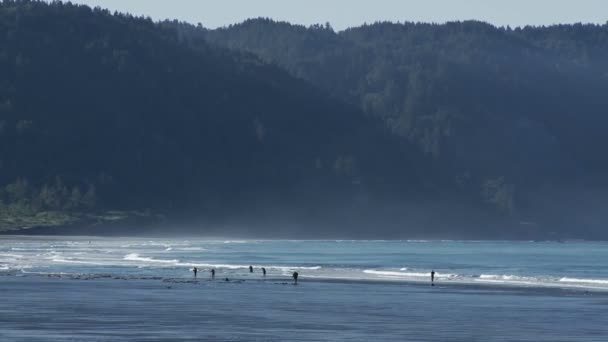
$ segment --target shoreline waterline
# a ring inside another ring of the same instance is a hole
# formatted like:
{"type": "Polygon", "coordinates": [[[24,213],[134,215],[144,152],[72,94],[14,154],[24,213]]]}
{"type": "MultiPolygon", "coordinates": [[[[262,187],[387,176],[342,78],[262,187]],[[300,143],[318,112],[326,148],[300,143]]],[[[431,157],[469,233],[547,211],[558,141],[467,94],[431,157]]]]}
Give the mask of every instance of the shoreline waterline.
{"type": "Polygon", "coordinates": [[[154,238],[125,238],[0,236],[0,274],[64,274],[91,275],[108,274],[118,277],[133,277],[188,278],[191,268],[198,267],[201,277],[207,276],[211,269],[215,269],[218,277],[252,280],[260,276],[262,266],[268,271],[268,278],[280,276],[290,280],[292,272],[299,271],[302,280],[349,282],[415,284],[430,285],[430,272],[435,271],[436,285],[457,286],[544,288],[557,288],[581,291],[608,292],[608,272],[602,260],[608,260],[608,243],[597,242],[541,243],[522,242],[444,241],[415,240],[411,241],[299,240],[218,240],[183,238],[164,239],[154,238]],[[255,273],[248,273],[249,265],[256,269],[255,273]]]}
{"type": "MultiPolygon", "coordinates": [[[[460,281],[435,282],[433,286],[429,281],[389,279],[358,279],[334,277],[324,277],[301,274],[298,285],[306,286],[306,284],[332,284],[377,286],[393,286],[406,288],[430,288],[439,291],[462,291],[493,292],[497,291],[514,293],[558,296],[583,295],[595,295],[608,298],[608,290],[602,287],[543,285],[529,284],[523,285],[506,283],[484,282],[475,283],[460,281]]],[[[293,284],[293,279],[287,276],[277,277],[269,277],[254,279],[245,277],[217,275],[214,279],[207,275],[196,277],[173,277],[103,274],[85,274],[29,272],[0,273],[0,278],[35,279],[52,279],[70,281],[86,280],[129,281],[153,281],[162,284],[210,284],[214,283],[259,284],[274,284],[278,285],[293,284]]]]}

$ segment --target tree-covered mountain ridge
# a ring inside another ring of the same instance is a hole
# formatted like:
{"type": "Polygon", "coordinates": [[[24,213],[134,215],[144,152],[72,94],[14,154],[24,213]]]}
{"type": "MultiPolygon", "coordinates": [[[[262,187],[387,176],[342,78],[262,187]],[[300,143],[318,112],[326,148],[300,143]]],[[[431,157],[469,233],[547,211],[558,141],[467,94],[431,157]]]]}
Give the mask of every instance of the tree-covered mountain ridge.
{"type": "Polygon", "coordinates": [[[412,24],[417,33],[405,34],[410,24],[377,24],[336,33],[328,27],[304,27],[256,19],[224,29],[210,30],[175,21],[163,22],[61,2],[3,1],[0,9],[0,221],[4,229],[74,226],[74,232],[99,232],[107,227],[121,234],[148,232],[154,224],[164,234],[183,232],[199,234],[267,236],[430,237],[525,238],[548,237],[602,237],[603,156],[597,143],[602,131],[603,79],[588,69],[600,67],[596,52],[588,53],[585,61],[558,51],[554,61],[546,59],[553,44],[530,45],[524,52],[518,35],[480,23],[461,23],[442,25],[412,24]],[[572,223],[580,224],[580,230],[572,231],[572,223]],[[575,203],[565,194],[577,194],[575,203]]]}
{"type": "Polygon", "coordinates": [[[554,216],[556,212],[568,212],[571,225],[581,222],[596,224],[606,218],[601,215],[605,194],[608,157],[604,152],[608,100],[604,95],[608,90],[608,25],[586,24],[558,25],[546,27],[498,27],[479,21],[451,22],[443,24],[379,22],[336,32],[328,25],[302,26],[260,18],[214,30],[198,30],[209,41],[234,50],[251,52],[277,65],[358,107],[370,116],[382,119],[391,132],[418,146],[419,150],[432,157],[448,178],[478,194],[484,201],[493,203],[502,211],[521,218],[522,222],[536,221],[538,217],[554,216]]]}
{"type": "MultiPolygon", "coordinates": [[[[317,223],[341,218],[350,210],[364,205],[365,199],[376,201],[406,191],[411,194],[424,192],[420,181],[425,158],[409,146],[389,137],[378,121],[365,116],[362,112],[250,54],[232,52],[183,35],[172,23],[155,23],[150,20],[62,2],[4,1],[0,6],[0,200],[0,221],[5,229],[87,224],[104,226],[126,217],[144,218],[145,224],[162,217],[168,220],[167,226],[199,221],[218,223],[269,221],[290,222],[305,218],[317,223]]],[[[192,233],[207,233],[199,224],[192,224],[192,233]]]]}
{"type": "Polygon", "coordinates": [[[549,146],[553,140],[566,157],[595,166],[605,167],[605,159],[589,150],[601,136],[601,124],[606,124],[603,106],[605,88],[608,82],[608,25],[561,25],[548,27],[498,28],[486,23],[473,21],[438,24],[412,23],[378,23],[335,32],[328,26],[305,27],[266,19],[253,19],[225,28],[204,31],[208,40],[235,50],[250,51],[264,59],[278,64],[291,72],[358,106],[371,115],[383,118],[394,132],[417,143],[422,150],[437,157],[459,154],[477,155],[482,163],[502,169],[505,163],[487,163],[488,154],[517,142],[511,135],[502,138],[507,142],[500,145],[478,129],[501,130],[520,134],[527,129],[532,130],[536,138],[549,146]],[[484,137],[487,142],[498,144],[490,152],[474,149],[484,137]],[[466,141],[465,136],[478,135],[474,141],[466,141]]]}

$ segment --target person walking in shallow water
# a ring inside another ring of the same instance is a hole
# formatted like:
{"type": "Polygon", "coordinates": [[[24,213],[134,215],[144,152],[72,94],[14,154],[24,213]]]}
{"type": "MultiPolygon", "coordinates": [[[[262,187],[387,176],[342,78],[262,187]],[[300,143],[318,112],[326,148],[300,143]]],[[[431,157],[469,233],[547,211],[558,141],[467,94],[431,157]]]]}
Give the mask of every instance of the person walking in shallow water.
{"type": "Polygon", "coordinates": [[[250,264],[249,269],[250,273],[253,273],[253,268],[250,264]]]}
{"type": "Polygon", "coordinates": [[[195,278],[197,277],[197,273],[198,271],[197,267],[194,267],[192,271],[193,271],[194,275],[194,279],[195,278]]]}
{"type": "Polygon", "coordinates": [[[294,280],[294,285],[297,285],[298,279],[298,277],[299,275],[297,271],[295,273],[294,271],[292,276],[294,280]]]}
{"type": "Polygon", "coordinates": [[[266,270],[263,266],[261,269],[264,277],[266,276],[266,270]]]}
{"type": "Polygon", "coordinates": [[[211,269],[210,273],[211,271],[211,276],[212,280],[215,279],[215,269],[211,269]]]}
{"type": "Polygon", "coordinates": [[[435,272],[433,269],[431,272],[431,286],[435,286],[434,285],[435,272]]]}

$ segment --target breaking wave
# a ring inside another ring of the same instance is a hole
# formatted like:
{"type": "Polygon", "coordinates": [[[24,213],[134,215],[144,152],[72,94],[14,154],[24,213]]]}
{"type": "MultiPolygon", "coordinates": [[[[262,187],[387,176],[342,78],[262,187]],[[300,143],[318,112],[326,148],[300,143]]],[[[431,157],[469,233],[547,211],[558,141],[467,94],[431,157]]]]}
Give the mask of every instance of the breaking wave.
{"type": "Polygon", "coordinates": [[[608,280],[594,279],[588,279],[572,278],[564,277],[559,280],[561,282],[572,283],[593,284],[597,284],[608,285],[608,280]]]}
{"type": "Polygon", "coordinates": [[[167,260],[161,259],[157,259],[146,257],[142,257],[137,253],[131,253],[124,256],[124,260],[133,261],[140,261],[145,262],[160,263],[175,264],[179,264],[179,260],[175,259],[167,260]]]}

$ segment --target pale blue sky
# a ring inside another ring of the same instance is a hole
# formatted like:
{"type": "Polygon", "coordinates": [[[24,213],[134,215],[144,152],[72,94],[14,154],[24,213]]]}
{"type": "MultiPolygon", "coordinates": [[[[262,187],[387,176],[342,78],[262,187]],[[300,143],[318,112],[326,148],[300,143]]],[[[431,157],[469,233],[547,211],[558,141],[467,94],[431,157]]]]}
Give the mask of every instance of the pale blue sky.
{"type": "Polygon", "coordinates": [[[72,0],[72,2],[102,7],[129,13],[149,16],[155,19],[177,19],[193,23],[201,23],[206,27],[213,28],[243,21],[244,19],[261,16],[306,25],[329,22],[338,30],[380,20],[399,21],[443,22],[453,20],[478,19],[498,25],[522,26],[527,24],[538,25],[581,22],[606,23],[608,19],[608,0],[364,0],[199,0],[72,0]]]}

